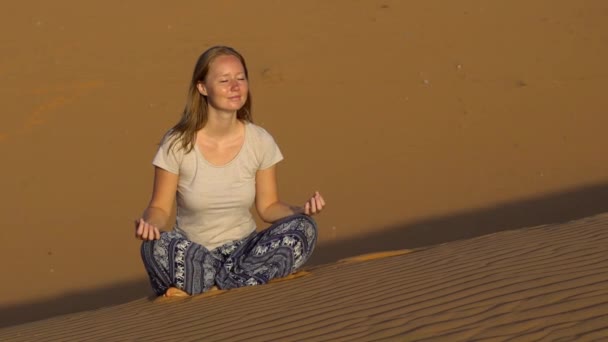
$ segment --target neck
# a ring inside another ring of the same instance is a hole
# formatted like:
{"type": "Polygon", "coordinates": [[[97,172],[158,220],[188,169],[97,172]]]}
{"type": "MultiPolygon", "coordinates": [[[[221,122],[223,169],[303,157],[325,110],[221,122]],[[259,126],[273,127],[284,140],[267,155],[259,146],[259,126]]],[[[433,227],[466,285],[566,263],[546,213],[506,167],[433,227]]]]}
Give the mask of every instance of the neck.
{"type": "Polygon", "coordinates": [[[202,130],[206,136],[213,138],[218,139],[224,138],[232,135],[239,130],[240,124],[239,120],[237,118],[236,112],[221,112],[210,109],[208,115],[208,119],[205,125],[202,130]]]}

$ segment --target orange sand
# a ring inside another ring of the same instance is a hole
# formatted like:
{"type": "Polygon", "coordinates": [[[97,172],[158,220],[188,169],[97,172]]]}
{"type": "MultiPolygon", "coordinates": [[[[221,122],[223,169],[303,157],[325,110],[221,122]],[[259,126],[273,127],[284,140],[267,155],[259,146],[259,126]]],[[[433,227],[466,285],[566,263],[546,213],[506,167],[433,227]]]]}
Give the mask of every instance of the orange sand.
{"type": "MultiPolygon", "coordinates": [[[[139,0],[91,2],[39,1],[5,3],[1,22],[0,153],[2,157],[0,253],[3,263],[0,287],[0,327],[128,302],[151,294],[131,226],[149,200],[152,178],[151,160],[161,135],[178,119],[195,59],[212,44],[229,44],[245,54],[250,69],[255,121],[273,134],[286,157],[278,169],[281,198],[293,204],[301,203],[317,188],[328,201],[327,210],[319,217],[320,243],[309,266],[328,265],[356,255],[396,250],[415,250],[456,240],[465,241],[383,260],[346,263],[335,276],[330,265],[311,276],[210,299],[234,303],[242,296],[272,298],[272,308],[279,310],[281,298],[293,298],[306,307],[299,318],[327,318],[323,328],[312,322],[300,327],[321,334],[342,327],[354,337],[400,331],[401,319],[418,320],[412,333],[448,335],[438,320],[480,319],[476,335],[535,331],[526,315],[492,315],[516,309],[510,304],[495,307],[484,299],[471,299],[460,314],[439,305],[437,315],[432,314],[433,293],[412,308],[392,311],[392,306],[369,308],[364,305],[347,314],[339,303],[359,300],[341,293],[345,285],[361,281],[355,272],[369,272],[404,283],[404,291],[388,286],[396,305],[408,304],[410,274],[390,275],[391,262],[415,260],[425,253],[450,260],[462,256],[446,251],[457,246],[478,243],[470,238],[511,229],[566,221],[608,212],[607,108],[608,6],[607,1],[523,0],[491,2],[468,0],[445,2],[380,0],[360,1],[190,1],[161,5],[139,0]],[[335,306],[342,318],[333,318],[319,303],[335,306]],[[322,301],[306,301],[319,295],[322,301]]],[[[100,314],[126,318],[125,327],[134,325],[139,311],[165,317],[164,309],[186,318],[194,308],[178,314],[182,305],[156,307],[142,299],[127,305],[56,320],[85,320],[100,314]]],[[[259,335],[268,319],[272,337],[287,333],[302,321],[270,312],[255,319],[259,335]]],[[[420,274],[420,291],[464,278],[441,278],[443,263],[420,274]]],[[[519,279],[545,293],[553,291],[545,284],[504,267],[509,279],[519,279]]],[[[570,312],[572,303],[551,297],[546,311],[570,312]]],[[[190,327],[197,314],[175,326],[195,334],[205,325],[190,327]]],[[[568,330],[566,321],[551,317],[547,326],[568,330]]],[[[575,317],[592,331],[601,319],[575,317]]],[[[487,298],[500,298],[500,289],[488,285],[487,298]]],[[[383,286],[375,283],[367,295],[380,297],[383,286]]],[[[582,293],[566,292],[578,301],[595,301],[582,293]]],[[[516,253],[536,253],[533,240],[516,253]]],[[[239,334],[214,320],[218,332],[239,334]]],[[[474,289],[486,289],[485,284],[472,282],[474,289]]],[[[575,248],[586,249],[584,239],[575,248]]]]}
{"type": "Polygon", "coordinates": [[[62,316],[0,330],[0,340],[12,341],[51,340],[146,340],[274,341],[375,340],[410,341],[430,338],[440,341],[481,340],[549,340],[588,341],[606,339],[608,331],[608,214],[572,222],[497,233],[385,258],[330,264],[309,270],[311,274],[288,281],[227,291],[218,296],[203,295],[187,298],[168,298],[158,301],[143,298],[118,306],[62,316]]]}

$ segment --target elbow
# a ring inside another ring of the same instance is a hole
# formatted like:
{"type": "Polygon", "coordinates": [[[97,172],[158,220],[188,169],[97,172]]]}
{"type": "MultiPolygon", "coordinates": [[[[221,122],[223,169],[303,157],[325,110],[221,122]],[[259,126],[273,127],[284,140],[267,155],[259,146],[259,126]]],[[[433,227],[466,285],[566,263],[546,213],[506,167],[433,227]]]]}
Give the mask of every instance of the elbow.
{"type": "Polygon", "coordinates": [[[276,203],[277,202],[265,205],[258,205],[256,209],[257,209],[258,215],[265,223],[273,223],[274,221],[273,208],[274,207],[276,203]]]}
{"type": "Polygon", "coordinates": [[[268,223],[272,223],[268,214],[266,211],[267,210],[262,210],[258,209],[258,215],[262,220],[263,222],[268,223]]]}

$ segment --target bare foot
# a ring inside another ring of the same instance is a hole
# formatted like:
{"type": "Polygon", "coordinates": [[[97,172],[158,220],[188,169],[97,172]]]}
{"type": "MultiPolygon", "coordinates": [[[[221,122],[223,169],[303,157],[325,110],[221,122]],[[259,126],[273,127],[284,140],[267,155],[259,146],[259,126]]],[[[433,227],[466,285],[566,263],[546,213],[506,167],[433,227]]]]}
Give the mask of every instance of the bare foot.
{"type": "Polygon", "coordinates": [[[188,297],[189,295],[189,294],[182,290],[174,287],[169,287],[171,288],[168,288],[164,295],[164,297],[188,297]]]}
{"type": "Polygon", "coordinates": [[[305,276],[310,274],[310,272],[306,271],[299,271],[282,278],[278,278],[272,279],[268,282],[271,283],[273,283],[285,281],[289,280],[294,279],[305,276]]]}

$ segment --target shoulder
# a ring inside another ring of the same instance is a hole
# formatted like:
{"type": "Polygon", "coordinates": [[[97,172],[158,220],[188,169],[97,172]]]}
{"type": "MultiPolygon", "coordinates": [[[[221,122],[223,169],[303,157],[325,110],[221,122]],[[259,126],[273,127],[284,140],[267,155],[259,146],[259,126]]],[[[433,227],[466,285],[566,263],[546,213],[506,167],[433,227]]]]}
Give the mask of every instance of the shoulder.
{"type": "Polygon", "coordinates": [[[164,134],[158,146],[158,150],[156,155],[155,160],[163,159],[174,164],[177,163],[181,163],[181,162],[185,155],[190,154],[186,150],[184,146],[182,137],[170,130],[164,134]]]}
{"type": "Polygon", "coordinates": [[[279,147],[270,133],[266,129],[248,122],[248,135],[250,132],[250,140],[257,164],[257,169],[265,169],[275,164],[284,158],[283,157],[279,147]]]}
{"type": "Polygon", "coordinates": [[[251,136],[253,140],[259,143],[266,144],[270,143],[274,143],[274,139],[272,135],[264,128],[255,124],[251,123],[247,123],[248,131],[248,133],[251,133],[251,136]]]}
{"type": "Polygon", "coordinates": [[[184,149],[182,140],[183,140],[181,136],[172,130],[168,130],[163,136],[159,144],[160,149],[164,150],[168,153],[179,154],[184,154],[184,149]]]}
{"type": "Polygon", "coordinates": [[[246,124],[249,129],[249,132],[252,132],[254,136],[259,137],[266,137],[270,136],[271,138],[271,134],[264,128],[260,126],[253,123],[248,122],[246,124]]]}

